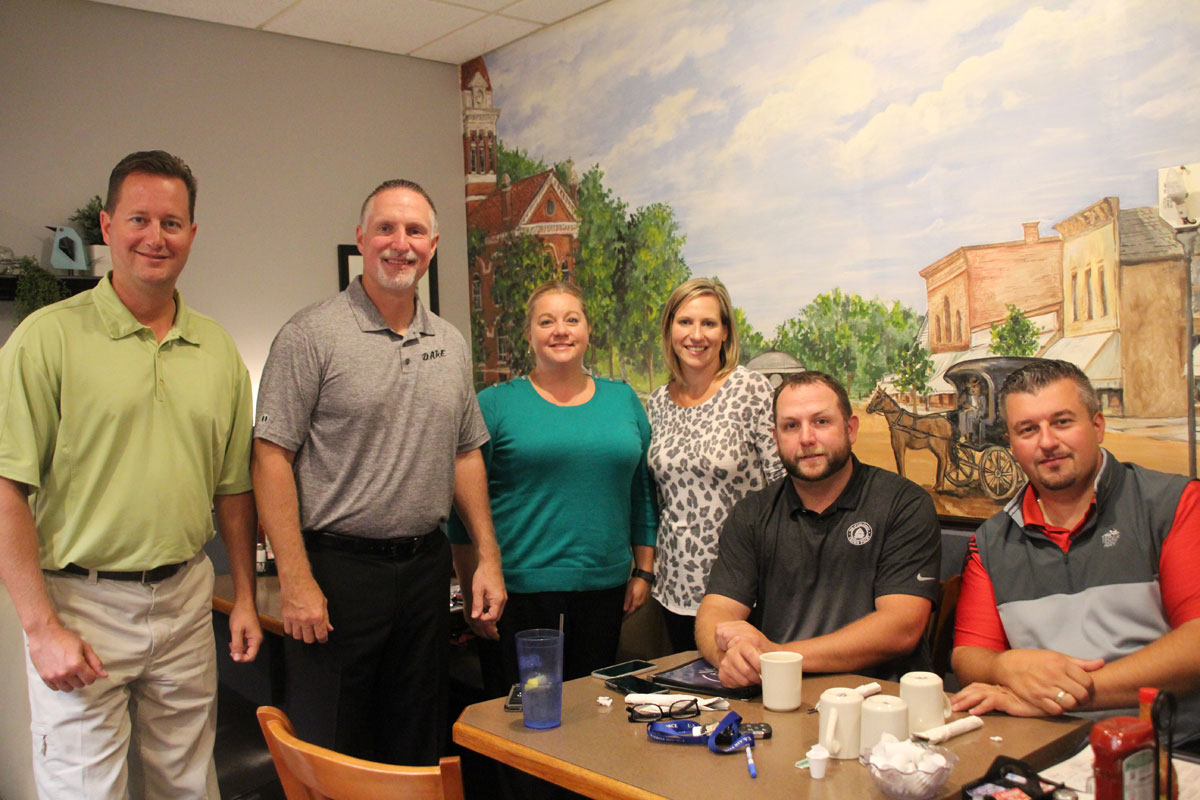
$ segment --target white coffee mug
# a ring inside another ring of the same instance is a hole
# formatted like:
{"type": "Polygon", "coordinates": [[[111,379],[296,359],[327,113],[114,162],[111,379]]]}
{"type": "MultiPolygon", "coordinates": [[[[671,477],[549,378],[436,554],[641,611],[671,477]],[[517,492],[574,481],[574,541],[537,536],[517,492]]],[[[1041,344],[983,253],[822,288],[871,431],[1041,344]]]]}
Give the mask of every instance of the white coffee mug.
{"type": "Polygon", "coordinates": [[[819,721],[819,743],[828,750],[833,759],[853,759],[859,756],[861,710],[863,703],[863,697],[851,688],[831,688],[824,691],[820,698],[819,721]]]}
{"type": "Polygon", "coordinates": [[[909,672],[902,676],[900,682],[900,696],[908,705],[908,725],[910,734],[921,732],[944,724],[952,712],[949,698],[944,694],[942,677],[930,672],[909,672]]]}
{"type": "Polygon", "coordinates": [[[760,672],[762,683],[763,706],[768,710],[785,712],[795,710],[801,706],[802,670],[803,655],[798,653],[785,651],[764,652],[760,657],[760,672]]]}
{"type": "Polygon", "coordinates": [[[897,696],[881,694],[866,698],[862,706],[861,723],[860,752],[874,747],[885,732],[893,735],[898,740],[905,740],[909,737],[908,722],[908,705],[903,699],[897,696]]]}

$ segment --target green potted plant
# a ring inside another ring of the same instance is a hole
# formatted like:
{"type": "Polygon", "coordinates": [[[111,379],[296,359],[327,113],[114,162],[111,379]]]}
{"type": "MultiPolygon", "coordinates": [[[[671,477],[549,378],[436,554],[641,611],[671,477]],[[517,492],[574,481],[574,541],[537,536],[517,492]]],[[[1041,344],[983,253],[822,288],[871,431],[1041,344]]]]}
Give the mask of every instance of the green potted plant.
{"type": "Polygon", "coordinates": [[[69,297],[69,292],[60,280],[53,274],[41,266],[35,258],[27,256],[20,259],[20,271],[14,296],[18,322],[37,309],[69,297]]]}
{"type": "Polygon", "coordinates": [[[93,274],[103,276],[111,267],[111,256],[109,248],[105,243],[100,223],[100,214],[103,204],[99,195],[94,195],[85,206],[79,208],[68,219],[80,233],[86,249],[93,274]]]}

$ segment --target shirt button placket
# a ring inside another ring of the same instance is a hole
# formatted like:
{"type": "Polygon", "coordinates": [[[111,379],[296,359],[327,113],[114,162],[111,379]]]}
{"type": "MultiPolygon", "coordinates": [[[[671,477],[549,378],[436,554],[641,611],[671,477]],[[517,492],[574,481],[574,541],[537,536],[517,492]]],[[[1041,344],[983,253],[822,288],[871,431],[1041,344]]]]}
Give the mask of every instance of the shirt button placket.
{"type": "Polygon", "coordinates": [[[155,373],[156,399],[161,402],[165,400],[165,377],[163,369],[161,345],[156,345],[155,354],[155,373]]]}

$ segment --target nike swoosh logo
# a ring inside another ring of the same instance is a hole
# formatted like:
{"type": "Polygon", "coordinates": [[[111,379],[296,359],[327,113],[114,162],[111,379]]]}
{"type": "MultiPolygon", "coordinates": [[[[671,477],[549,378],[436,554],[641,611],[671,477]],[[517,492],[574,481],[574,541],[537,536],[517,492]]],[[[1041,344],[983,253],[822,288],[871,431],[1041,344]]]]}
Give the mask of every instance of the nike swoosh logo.
{"type": "Polygon", "coordinates": [[[929,577],[918,574],[916,579],[919,581],[930,581],[937,579],[934,577],[929,577]]]}

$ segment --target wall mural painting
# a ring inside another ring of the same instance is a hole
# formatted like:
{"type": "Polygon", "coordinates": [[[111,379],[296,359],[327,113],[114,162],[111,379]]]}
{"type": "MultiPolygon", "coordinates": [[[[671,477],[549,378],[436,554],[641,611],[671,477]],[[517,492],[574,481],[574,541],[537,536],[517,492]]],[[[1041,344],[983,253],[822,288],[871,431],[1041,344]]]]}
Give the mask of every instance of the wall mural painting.
{"type": "Polygon", "coordinates": [[[550,277],[569,277],[585,289],[593,321],[591,369],[629,381],[643,395],[667,379],[658,346],[658,312],[671,288],[692,274],[721,278],[735,300],[745,360],[777,381],[791,370],[823,369],[846,382],[862,425],[855,451],[864,461],[904,473],[931,492],[943,516],[981,519],[993,513],[1024,479],[1009,450],[994,401],[1002,379],[1031,355],[1067,359],[1083,368],[1100,392],[1108,426],[1105,443],[1118,457],[1172,472],[1187,472],[1188,277],[1200,287],[1194,255],[1200,188],[1196,132],[1200,122],[1200,5],[1116,0],[1060,0],[966,4],[953,0],[824,3],[614,0],[462,66],[463,139],[475,359],[479,386],[524,373],[532,364],[520,330],[525,296],[550,277]]]}

